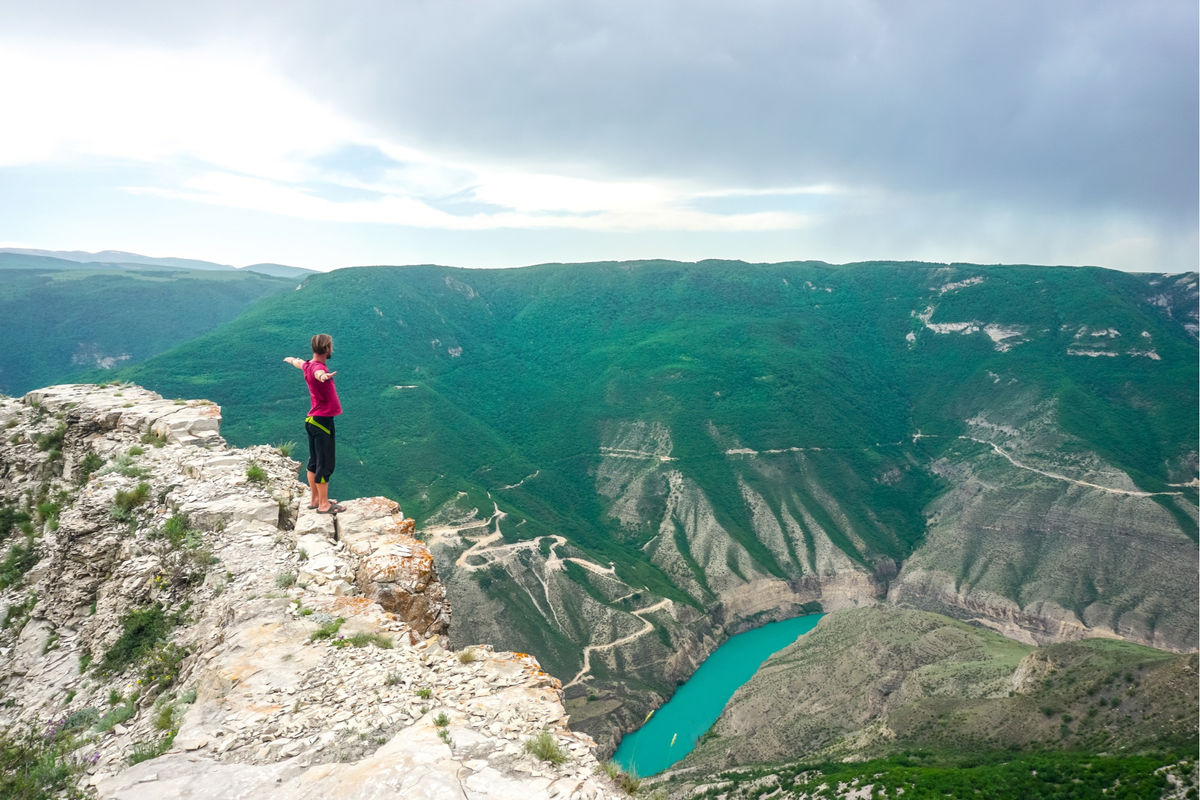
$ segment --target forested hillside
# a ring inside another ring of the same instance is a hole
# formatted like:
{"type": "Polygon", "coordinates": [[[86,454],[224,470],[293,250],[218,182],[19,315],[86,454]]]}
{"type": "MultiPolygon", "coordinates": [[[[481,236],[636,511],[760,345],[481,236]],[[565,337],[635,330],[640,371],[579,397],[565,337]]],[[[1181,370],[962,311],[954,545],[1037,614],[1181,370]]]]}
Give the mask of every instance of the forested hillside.
{"type": "Polygon", "coordinates": [[[4,253],[0,255],[0,317],[10,350],[0,377],[0,393],[19,394],[54,383],[65,382],[135,363],[196,337],[233,318],[265,296],[295,288],[296,280],[233,270],[188,270],[149,265],[82,264],[44,256],[4,253]]]}

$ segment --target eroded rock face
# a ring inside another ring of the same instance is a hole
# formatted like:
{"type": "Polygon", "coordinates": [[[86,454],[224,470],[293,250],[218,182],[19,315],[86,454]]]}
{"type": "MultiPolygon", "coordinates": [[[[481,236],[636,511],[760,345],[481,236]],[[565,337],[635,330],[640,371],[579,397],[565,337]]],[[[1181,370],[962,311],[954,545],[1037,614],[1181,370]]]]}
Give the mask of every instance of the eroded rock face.
{"type": "Polygon", "coordinates": [[[1037,445],[1048,436],[1040,419],[1026,422],[1022,430],[1002,429],[977,418],[969,421],[978,432],[1008,437],[1005,451],[956,451],[933,465],[954,487],[931,504],[926,538],[904,565],[889,591],[889,601],[980,623],[1025,642],[1043,644],[1100,636],[1117,637],[1175,652],[1195,651],[1198,634],[1197,576],[1200,552],[1171,511],[1195,517],[1194,507],[1174,500],[1170,492],[1155,495],[1137,490],[1128,477],[1098,460],[1082,457],[1067,470],[1040,457],[1037,445]],[[1063,477],[1069,471],[1080,477],[1063,477]]]}
{"type": "Polygon", "coordinates": [[[619,796],[608,780],[597,775],[593,741],[568,729],[560,684],[526,654],[494,652],[487,644],[448,651],[450,607],[428,549],[396,503],[383,498],[351,499],[337,518],[308,509],[308,488],[296,480],[299,464],[270,447],[229,448],[219,436],[220,408],[202,401],[170,401],[137,387],[82,385],[44,388],[19,400],[0,398],[0,421],[10,441],[0,460],[0,506],[28,513],[32,539],[17,531],[2,547],[28,544],[36,562],[14,585],[0,592],[0,688],[15,704],[0,710],[0,727],[25,720],[85,719],[76,756],[90,765],[81,778],[105,798],[344,797],[603,798],[619,796]],[[524,744],[544,732],[566,757],[558,766],[533,757],[524,744]],[[130,619],[144,623],[132,639],[130,619]]]}
{"type": "Polygon", "coordinates": [[[432,555],[426,545],[415,538],[414,520],[404,519],[398,505],[384,498],[371,498],[349,504],[347,512],[339,515],[339,536],[356,557],[355,584],[360,593],[406,621],[421,638],[448,633],[450,622],[450,607],[445,588],[438,578],[432,555]],[[371,519],[374,524],[362,524],[371,519]]]}

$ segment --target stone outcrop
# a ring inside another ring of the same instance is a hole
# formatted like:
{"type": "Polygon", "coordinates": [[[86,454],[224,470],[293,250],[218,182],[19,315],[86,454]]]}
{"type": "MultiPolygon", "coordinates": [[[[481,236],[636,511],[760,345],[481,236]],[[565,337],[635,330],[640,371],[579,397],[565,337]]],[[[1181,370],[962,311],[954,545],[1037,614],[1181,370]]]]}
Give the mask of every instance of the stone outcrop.
{"type": "Polygon", "coordinates": [[[14,528],[2,545],[8,555],[25,546],[32,555],[0,597],[0,688],[13,704],[0,710],[0,728],[29,721],[82,720],[75,757],[88,765],[82,777],[103,798],[223,797],[606,798],[621,795],[598,770],[591,739],[568,728],[560,683],[527,654],[495,651],[486,643],[448,650],[451,609],[428,548],[394,502],[381,498],[350,499],[337,518],[308,509],[308,488],[297,481],[298,464],[273,447],[231,448],[219,435],[220,408],[202,401],[170,401],[134,386],[74,386],[41,389],[20,400],[0,398],[0,423],[8,442],[0,461],[0,506],[29,514],[28,535],[14,528]],[[540,736],[559,754],[559,764],[533,756],[526,744],[540,736]]]}

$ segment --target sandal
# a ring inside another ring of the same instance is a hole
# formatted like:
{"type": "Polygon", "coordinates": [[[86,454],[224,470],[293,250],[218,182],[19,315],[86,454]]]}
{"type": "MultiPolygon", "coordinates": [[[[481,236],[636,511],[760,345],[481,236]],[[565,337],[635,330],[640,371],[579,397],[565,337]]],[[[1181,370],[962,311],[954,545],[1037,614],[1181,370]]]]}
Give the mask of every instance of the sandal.
{"type": "Polygon", "coordinates": [[[331,503],[330,508],[324,511],[318,509],[317,512],[319,514],[336,514],[339,512],[346,511],[345,507],[335,503],[331,503]]]}
{"type": "MultiPolygon", "coordinates": [[[[310,504],[307,508],[311,510],[315,510],[320,507],[316,504],[310,504]]],[[[332,499],[329,502],[333,505],[337,505],[339,501],[332,499]]]]}

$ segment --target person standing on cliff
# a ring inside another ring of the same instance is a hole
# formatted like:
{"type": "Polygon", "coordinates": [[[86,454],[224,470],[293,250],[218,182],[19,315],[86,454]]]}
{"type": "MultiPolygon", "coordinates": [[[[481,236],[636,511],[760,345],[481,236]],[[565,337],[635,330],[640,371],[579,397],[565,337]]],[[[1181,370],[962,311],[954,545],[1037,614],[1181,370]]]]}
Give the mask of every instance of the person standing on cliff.
{"type": "Polygon", "coordinates": [[[333,342],[330,335],[322,333],[311,338],[312,359],[307,361],[292,357],[284,357],[284,361],[302,370],[310,393],[311,405],[305,424],[309,447],[307,474],[311,495],[309,508],[324,514],[335,514],[346,509],[336,501],[329,498],[329,480],[335,465],[335,434],[334,417],[340,415],[342,411],[333,378],[337,372],[326,370],[326,362],[332,356],[333,342]]]}

